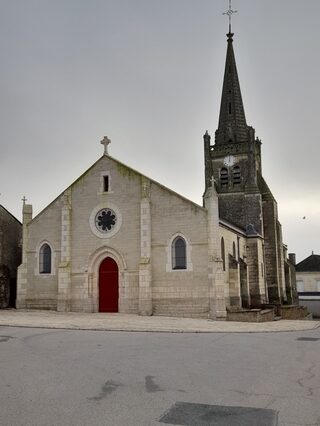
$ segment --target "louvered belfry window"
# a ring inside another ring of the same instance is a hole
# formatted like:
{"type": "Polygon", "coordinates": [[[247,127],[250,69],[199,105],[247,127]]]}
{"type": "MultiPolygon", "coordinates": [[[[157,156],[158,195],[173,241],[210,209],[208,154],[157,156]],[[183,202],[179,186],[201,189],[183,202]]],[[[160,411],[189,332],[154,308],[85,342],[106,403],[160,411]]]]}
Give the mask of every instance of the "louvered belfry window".
{"type": "Polygon", "coordinates": [[[241,184],[241,176],[240,167],[238,166],[234,166],[233,169],[233,185],[236,186],[241,184]]]}
{"type": "Polygon", "coordinates": [[[220,181],[221,187],[228,187],[229,179],[229,174],[227,169],[226,168],[222,168],[220,171],[220,181]]]}

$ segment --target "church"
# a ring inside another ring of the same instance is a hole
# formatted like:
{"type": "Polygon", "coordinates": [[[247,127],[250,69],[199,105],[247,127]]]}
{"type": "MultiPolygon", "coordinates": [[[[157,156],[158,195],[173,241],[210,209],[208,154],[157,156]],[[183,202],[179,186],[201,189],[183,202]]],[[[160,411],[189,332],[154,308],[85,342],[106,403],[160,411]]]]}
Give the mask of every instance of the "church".
{"type": "Polygon", "coordinates": [[[292,304],[296,299],[294,267],[288,259],[277,211],[277,203],[262,175],[261,166],[261,141],[255,137],[255,131],[246,121],[233,47],[233,34],[229,28],[219,122],[213,144],[208,133],[204,134],[204,169],[205,181],[202,207],[110,156],[108,152],[109,138],[103,138],[104,153],[98,160],[37,216],[32,216],[32,205],[23,203],[23,244],[22,263],[18,269],[17,308],[48,309],[67,312],[116,312],[146,315],[162,315],[226,319],[228,309],[245,309],[262,307],[268,304],[292,304]]]}

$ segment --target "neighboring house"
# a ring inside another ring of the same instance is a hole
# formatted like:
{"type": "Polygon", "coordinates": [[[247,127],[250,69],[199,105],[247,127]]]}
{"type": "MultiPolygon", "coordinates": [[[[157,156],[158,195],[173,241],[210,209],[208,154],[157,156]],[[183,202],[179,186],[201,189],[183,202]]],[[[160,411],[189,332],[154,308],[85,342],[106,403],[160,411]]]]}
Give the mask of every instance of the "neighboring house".
{"type": "Polygon", "coordinates": [[[0,308],[6,308],[10,306],[15,307],[17,268],[21,262],[21,251],[22,229],[22,224],[9,212],[0,204],[0,308]]]}
{"type": "Polygon", "coordinates": [[[297,287],[299,298],[300,304],[307,306],[308,310],[312,313],[314,317],[320,317],[320,256],[312,253],[311,255],[296,265],[296,277],[297,287]]]}
{"type": "Polygon", "coordinates": [[[294,299],[294,272],[286,258],[276,201],[262,176],[261,161],[261,143],[246,121],[233,49],[233,34],[229,33],[219,123],[213,146],[208,132],[204,136],[205,166],[205,189],[202,206],[198,205],[109,156],[106,148],[110,142],[106,137],[102,142],[105,146],[105,154],[37,216],[32,219],[32,205],[23,205],[23,262],[19,268],[17,307],[24,308],[57,309],[58,311],[113,312],[220,318],[225,318],[227,306],[256,307],[266,303],[292,303],[294,299]]]}

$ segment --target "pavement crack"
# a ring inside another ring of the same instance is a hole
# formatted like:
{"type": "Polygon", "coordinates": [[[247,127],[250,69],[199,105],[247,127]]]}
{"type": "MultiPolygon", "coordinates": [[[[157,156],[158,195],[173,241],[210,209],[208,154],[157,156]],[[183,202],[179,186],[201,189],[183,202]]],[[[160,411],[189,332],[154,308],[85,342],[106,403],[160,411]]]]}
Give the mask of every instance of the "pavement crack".
{"type": "Polygon", "coordinates": [[[316,367],[316,366],[314,362],[311,362],[311,365],[305,370],[306,376],[302,377],[295,382],[298,383],[299,386],[307,390],[307,396],[313,396],[313,392],[314,392],[313,386],[309,386],[304,383],[311,380],[315,377],[315,373],[311,371],[316,367]]]}

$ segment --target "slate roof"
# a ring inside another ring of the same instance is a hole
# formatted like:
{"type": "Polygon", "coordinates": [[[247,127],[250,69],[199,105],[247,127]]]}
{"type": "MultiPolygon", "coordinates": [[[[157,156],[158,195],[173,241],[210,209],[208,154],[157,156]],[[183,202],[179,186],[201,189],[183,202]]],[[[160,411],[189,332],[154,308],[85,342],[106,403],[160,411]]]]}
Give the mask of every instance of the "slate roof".
{"type": "Polygon", "coordinates": [[[23,224],[11,213],[2,205],[0,203],[0,209],[2,209],[5,213],[6,214],[12,218],[21,225],[23,224]]]}
{"type": "Polygon", "coordinates": [[[320,255],[317,255],[313,254],[308,257],[296,265],[296,271],[299,272],[320,272],[320,255]]]}
{"type": "Polygon", "coordinates": [[[233,33],[228,32],[227,37],[228,37],[227,44],[228,42],[227,50],[223,85],[220,109],[219,122],[218,128],[216,132],[216,144],[229,143],[229,138],[233,139],[231,135],[236,135],[237,139],[237,142],[248,142],[248,127],[246,121],[244,108],[241,93],[237,69],[233,47],[233,33]]]}

